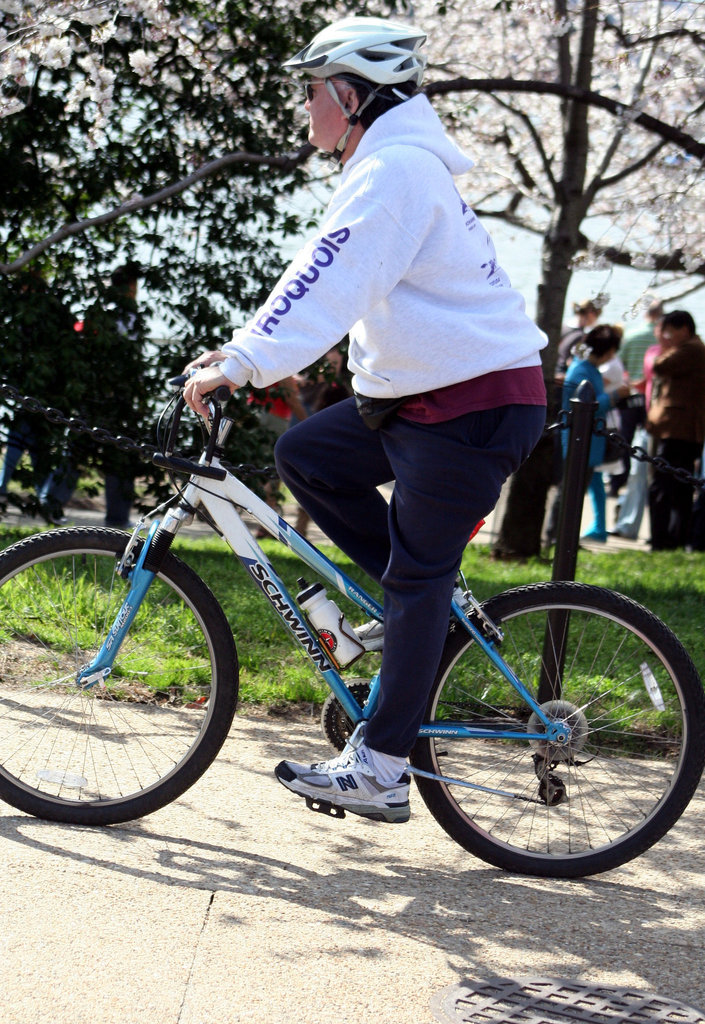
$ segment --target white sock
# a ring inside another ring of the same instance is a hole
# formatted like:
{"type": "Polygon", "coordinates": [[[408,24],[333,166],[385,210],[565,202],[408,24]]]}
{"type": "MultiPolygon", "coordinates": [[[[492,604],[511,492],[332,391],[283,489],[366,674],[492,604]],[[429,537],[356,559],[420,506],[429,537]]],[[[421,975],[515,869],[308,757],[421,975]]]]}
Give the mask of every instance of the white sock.
{"type": "Polygon", "coordinates": [[[384,787],[393,787],[407,768],[407,758],[391,755],[366,747],[370,763],[377,781],[384,787]]]}

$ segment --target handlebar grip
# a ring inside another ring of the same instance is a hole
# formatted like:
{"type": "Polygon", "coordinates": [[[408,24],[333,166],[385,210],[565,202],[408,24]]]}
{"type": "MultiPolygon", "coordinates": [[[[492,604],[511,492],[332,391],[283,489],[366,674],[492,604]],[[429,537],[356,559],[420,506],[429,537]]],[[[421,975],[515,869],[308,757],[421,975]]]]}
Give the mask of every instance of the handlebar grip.
{"type": "MultiPolygon", "coordinates": [[[[211,400],[222,403],[227,402],[231,396],[231,390],[225,385],[221,385],[213,391],[203,396],[206,401],[211,400]]],[[[192,374],[182,374],[170,378],[167,382],[169,386],[178,389],[183,388],[192,374]]]]}

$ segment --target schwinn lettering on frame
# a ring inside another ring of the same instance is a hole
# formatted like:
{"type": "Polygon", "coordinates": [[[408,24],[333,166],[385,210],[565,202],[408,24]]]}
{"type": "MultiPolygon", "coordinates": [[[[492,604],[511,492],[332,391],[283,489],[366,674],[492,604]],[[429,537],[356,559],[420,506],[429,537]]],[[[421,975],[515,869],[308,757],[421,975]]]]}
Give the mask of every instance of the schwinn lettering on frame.
{"type": "Polygon", "coordinates": [[[333,669],[331,663],[327,660],[290,603],[281,592],[275,580],[271,578],[265,566],[259,563],[252,562],[247,564],[247,568],[255,581],[274,608],[303,647],[316,666],[322,671],[329,671],[333,669]]]}

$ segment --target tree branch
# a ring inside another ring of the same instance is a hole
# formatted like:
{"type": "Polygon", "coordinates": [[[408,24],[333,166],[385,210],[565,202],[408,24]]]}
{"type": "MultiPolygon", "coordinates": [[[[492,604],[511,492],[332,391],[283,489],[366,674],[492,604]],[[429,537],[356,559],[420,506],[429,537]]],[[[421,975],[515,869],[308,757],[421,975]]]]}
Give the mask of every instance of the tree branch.
{"type": "Polygon", "coordinates": [[[430,83],[424,90],[429,97],[456,92],[476,91],[481,92],[503,92],[549,94],[606,110],[614,116],[624,118],[673,143],[684,151],[700,160],[705,160],[705,143],[699,142],[689,133],[592,90],[581,89],[568,84],[532,80],[500,79],[478,79],[459,78],[449,81],[430,83]]]}
{"type": "Polygon", "coordinates": [[[625,167],[620,171],[608,177],[604,178],[596,179],[596,191],[613,186],[622,180],[630,176],[647,165],[657,156],[659,152],[666,144],[666,140],[660,140],[653,145],[640,159],[625,167]]]}
{"type": "MultiPolygon", "coordinates": [[[[510,79],[479,79],[457,78],[427,85],[424,91],[430,97],[452,93],[472,91],[489,93],[504,92],[553,95],[603,109],[616,117],[624,118],[667,141],[701,161],[705,161],[705,143],[700,142],[687,132],[596,92],[561,83],[510,79]]],[[[271,157],[243,152],[232,153],[208,162],[183,179],[150,195],[136,197],[117,207],[100,215],[66,224],[33,246],[11,263],[0,263],[0,274],[17,272],[35,257],[62,240],[161,202],[185,191],[201,180],[226,168],[238,165],[269,166],[287,174],[306,161],[314,151],[309,143],[292,154],[280,157],[271,157]]]]}
{"type": "Polygon", "coordinates": [[[660,273],[668,271],[695,276],[705,276],[705,261],[697,266],[691,266],[687,260],[687,254],[679,249],[667,254],[648,254],[648,266],[638,264],[645,258],[638,254],[630,253],[612,246],[600,246],[590,243],[585,237],[585,246],[589,248],[591,253],[605,258],[612,264],[620,266],[660,273]]]}
{"type": "Polygon", "coordinates": [[[284,173],[288,173],[307,160],[314,151],[314,147],[307,143],[292,155],[272,157],[244,152],[231,153],[208,162],[186,177],[147,196],[138,196],[102,214],[64,225],[32,247],[11,263],[0,263],[0,273],[6,274],[18,271],[35,257],[53,245],[71,236],[82,233],[91,228],[100,226],[164,201],[187,190],[199,181],[235,165],[248,165],[273,167],[284,173]]]}
{"type": "MultiPolygon", "coordinates": [[[[533,141],[540,158],[542,166],[555,197],[557,193],[557,183],[553,174],[550,160],[545,150],[543,142],[530,117],[522,111],[517,109],[507,102],[493,95],[492,100],[508,111],[523,122],[533,141]]],[[[519,170],[522,171],[525,183],[530,186],[535,186],[535,182],[530,177],[522,162],[519,170]]],[[[520,164],[520,158],[512,152],[508,144],[507,149],[515,164],[520,164]]]]}

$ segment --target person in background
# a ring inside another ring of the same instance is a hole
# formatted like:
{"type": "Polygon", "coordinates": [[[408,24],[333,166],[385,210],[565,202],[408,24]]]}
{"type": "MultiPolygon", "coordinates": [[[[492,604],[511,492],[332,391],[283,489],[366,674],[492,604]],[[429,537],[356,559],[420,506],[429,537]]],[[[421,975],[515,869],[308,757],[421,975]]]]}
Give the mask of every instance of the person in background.
{"type": "MultiPolygon", "coordinates": [[[[607,392],[600,369],[601,365],[609,362],[618,352],[622,333],[613,326],[605,324],[594,328],[585,336],[580,349],[583,355],[576,355],[568,367],[563,388],[562,407],[567,412],[570,408],[570,401],[581,382],[587,380],[593,387],[598,405],[598,414],[604,418],[617,402],[629,393],[629,386],[623,382],[607,392]]],[[[587,490],[590,495],[593,509],[594,521],[581,538],[604,543],[607,538],[606,511],[606,498],[602,472],[596,468],[604,462],[605,440],[604,436],[592,435],[588,465],[593,471],[588,480],[587,490]]],[[[567,452],[568,431],[561,431],[564,458],[567,452]]]]}
{"type": "MultiPolygon", "coordinates": [[[[644,512],[647,504],[649,480],[647,462],[631,458],[627,485],[621,497],[614,527],[608,531],[612,535],[631,540],[638,539],[644,512]]],[[[646,414],[650,400],[653,383],[653,364],[658,355],[665,351],[661,331],[660,319],[653,327],[655,343],[647,349],[644,355],[641,370],[631,385],[634,394],[643,396],[644,422],[636,428],[631,442],[645,451],[653,450],[654,445],[646,430],[646,414]]]]}
{"type": "Polygon", "coordinates": [[[620,355],[626,371],[631,382],[635,383],[641,380],[643,376],[644,357],[648,348],[657,343],[656,329],[664,314],[664,305],[662,299],[654,299],[647,308],[645,317],[646,323],[640,326],[625,330],[620,351],[620,355]]]}
{"type": "MultiPolygon", "coordinates": [[[[573,310],[577,323],[563,328],[559,345],[554,380],[554,403],[556,409],[561,407],[563,386],[567,369],[586,334],[598,321],[602,311],[592,300],[587,299],[573,304],[573,310]]],[[[558,431],[553,433],[553,462],[551,483],[556,487],[546,523],[544,542],[547,547],[556,544],[562,492],[562,483],[564,467],[564,459],[562,441],[558,431]]]]}
{"type": "MultiPolygon", "coordinates": [[[[623,384],[628,383],[628,379],[621,356],[621,351],[616,351],[610,358],[599,366],[605,390],[609,393],[613,392],[623,384]]],[[[615,486],[615,472],[621,469],[622,462],[621,457],[595,468],[603,474],[603,482],[613,498],[619,490],[615,486]]],[[[625,398],[620,399],[615,407],[610,409],[605,416],[605,425],[608,430],[621,433],[620,409],[629,397],[628,393],[625,398]]],[[[620,340],[620,349],[623,336],[623,329],[621,325],[614,324],[613,328],[620,340]]]]}
{"type": "MultiPolygon", "coordinates": [[[[251,393],[248,397],[248,403],[255,409],[258,421],[273,436],[274,442],[295,422],[299,422],[307,418],[308,412],[301,400],[299,380],[294,374],[269,387],[251,393]]],[[[265,500],[270,507],[281,513],[280,498],[281,482],[277,479],[269,479],[264,486],[265,500]]],[[[264,539],[270,536],[264,528],[259,527],[254,535],[259,539],[264,539]]]]}
{"type": "MultiPolygon", "coordinates": [[[[322,365],[300,376],[300,396],[302,404],[309,416],[321,411],[352,395],[352,390],[347,372],[345,356],[340,345],[336,345],[325,354],[322,365]]],[[[310,518],[305,509],[299,507],[295,524],[297,531],[306,537],[310,518]]],[[[296,421],[292,421],[292,427],[296,421]]]]}
{"type": "Polygon", "coordinates": [[[573,312],[577,320],[577,324],[563,328],[559,344],[556,368],[556,380],[561,386],[576,348],[598,321],[602,313],[602,309],[592,300],[586,299],[573,304],[573,312]]]}
{"type": "MultiPolygon", "coordinates": [[[[85,354],[80,384],[83,392],[74,404],[82,418],[91,425],[99,425],[114,434],[132,434],[148,411],[149,386],[145,376],[144,327],[137,305],[138,284],[141,271],[138,264],[131,262],[114,269],[103,302],[95,303],[87,312],[85,319],[74,324],[74,329],[85,354]],[[110,397],[106,398],[104,379],[110,379],[110,397]]],[[[106,445],[101,449],[100,462],[105,484],[105,526],[127,528],[130,523],[130,511],[135,495],[135,479],[141,463],[132,455],[106,445]]],[[[45,480],[40,490],[40,499],[53,523],[65,521],[63,510],[78,483],[80,465],[93,454],[84,441],[71,441],[67,447],[65,458],[45,480]]]]}
{"type": "MultiPolygon", "coordinates": [[[[571,361],[588,331],[596,324],[603,310],[590,299],[584,299],[573,303],[573,312],[578,322],[562,330],[553,377],[554,389],[553,398],[555,410],[561,408],[564,381],[571,361]]],[[[546,530],[543,542],[546,547],[550,547],[557,540],[558,518],[561,513],[561,499],[563,492],[563,482],[564,464],[563,443],[557,432],[553,432],[553,456],[551,482],[555,489],[546,521],[546,530]]]]}
{"type": "MultiPolygon", "coordinates": [[[[46,406],[55,407],[63,402],[73,383],[66,369],[70,364],[68,351],[73,342],[72,317],[70,312],[37,271],[32,270],[21,274],[18,279],[2,280],[2,295],[3,343],[0,347],[0,376],[22,393],[36,399],[46,406]]],[[[42,415],[18,408],[12,411],[0,477],[0,506],[4,510],[7,506],[9,485],[25,452],[30,456],[35,487],[40,490],[42,481],[50,471],[61,440],[61,432],[42,415]]]]}
{"type": "MultiPolygon", "coordinates": [[[[692,476],[705,439],[705,346],[697,336],[693,317],[686,311],[678,310],[666,314],[661,321],[661,333],[664,350],[653,359],[653,386],[647,414],[647,430],[655,442],[654,455],[665,460],[672,468],[683,469],[692,476]]],[[[651,550],[672,550],[689,544],[693,496],[693,486],[658,468],[654,468],[648,496],[651,525],[651,550]]]]}
{"type": "MultiPolygon", "coordinates": [[[[639,388],[639,383],[643,378],[644,357],[647,350],[656,343],[655,329],[664,314],[663,300],[656,298],[649,303],[646,311],[644,324],[625,331],[620,349],[620,356],[629,381],[634,389],[633,393],[618,406],[617,413],[620,433],[628,444],[632,445],[636,429],[644,426],[646,418],[645,398],[639,388]]],[[[610,480],[610,492],[615,498],[629,477],[631,462],[629,456],[625,454],[621,471],[612,474],[610,480]]]]}

